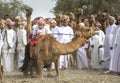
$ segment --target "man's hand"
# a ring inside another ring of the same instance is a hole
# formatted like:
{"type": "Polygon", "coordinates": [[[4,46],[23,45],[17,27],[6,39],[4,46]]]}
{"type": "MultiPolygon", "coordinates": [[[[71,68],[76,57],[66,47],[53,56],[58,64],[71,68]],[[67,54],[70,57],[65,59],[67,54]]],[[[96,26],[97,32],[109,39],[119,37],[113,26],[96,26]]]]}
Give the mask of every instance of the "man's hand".
{"type": "Polygon", "coordinates": [[[94,45],[91,45],[91,48],[94,48],[94,45]]]}
{"type": "Polygon", "coordinates": [[[8,50],[11,48],[8,44],[8,50]]]}
{"type": "Polygon", "coordinates": [[[110,47],[110,50],[113,50],[113,47],[110,47]]]}
{"type": "Polygon", "coordinates": [[[102,45],[101,45],[97,48],[102,48],[104,46],[102,45]]]}

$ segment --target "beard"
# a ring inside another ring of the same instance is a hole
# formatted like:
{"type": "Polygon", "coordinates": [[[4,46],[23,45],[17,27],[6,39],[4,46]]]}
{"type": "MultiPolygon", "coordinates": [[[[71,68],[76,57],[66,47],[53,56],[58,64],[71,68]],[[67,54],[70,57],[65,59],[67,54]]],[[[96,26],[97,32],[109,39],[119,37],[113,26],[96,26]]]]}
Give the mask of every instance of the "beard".
{"type": "Polygon", "coordinates": [[[9,26],[8,29],[12,29],[13,28],[9,26]]]}

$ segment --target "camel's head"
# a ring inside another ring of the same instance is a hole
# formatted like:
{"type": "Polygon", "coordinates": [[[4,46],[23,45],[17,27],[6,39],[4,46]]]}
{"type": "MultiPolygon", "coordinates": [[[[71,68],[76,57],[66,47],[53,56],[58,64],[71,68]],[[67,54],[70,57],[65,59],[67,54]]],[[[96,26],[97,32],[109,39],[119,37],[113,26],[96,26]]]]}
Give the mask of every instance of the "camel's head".
{"type": "Polygon", "coordinates": [[[95,31],[93,27],[81,27],[77,32],[76,34],[79,35],[81,34],[84,38],[88,39],[92,36],[95,35],[95,31]]]}
{"type": "Polygon", "coordinates": [[[26,17],[30,17],[32,14],[33,9],[29,7],[25,9],[26,11],[26,17]]]}
{"type": "Polygon", "coordinates": [[[83,9],[81,8],[77,8],[79,9],[75,9],[75,15],[78,17],[82,15],[83,15],[83,9]]]}
{"type": "Polygon", "coordinates": [[[56,14],[56,18],[55,18],[57,22],[61,22],[62,20],[62,16],[64,15],[60,14],[56,14]]]}

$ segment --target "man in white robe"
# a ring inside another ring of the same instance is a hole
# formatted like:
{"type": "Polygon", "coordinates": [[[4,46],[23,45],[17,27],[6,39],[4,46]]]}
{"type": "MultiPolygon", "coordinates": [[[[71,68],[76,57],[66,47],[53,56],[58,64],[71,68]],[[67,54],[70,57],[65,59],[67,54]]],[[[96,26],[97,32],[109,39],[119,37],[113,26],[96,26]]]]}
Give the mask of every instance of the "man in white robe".
{"type": "MultiPolygon", "coordinates": [[[[69,19],[66,15],[63,20],[63,25],[61,26],[59,30],[60,30],[60,34],[62,35],[59,35],[59,40],[57,40],[61,43],[66,43],[71,42],[72,39],[74,34],[72,29],[69,25],[68,27],[69,19]]],[[[67,55],[61,55],[60,58],[60,68],[68,68],[68,62],[69,56],[67,55]]]]}
{"type": "MultiPolygon", "coordinates": [[[[50,21],[50,29],[52,33],[52,34],[56,39],[58,42],[59,38],[58,40],[59,36],[59,28],[61,27],[58,27],[56,21],[52,19],[50,21]]],[[[52,69],[55,69],[55,66],[53,62],[52,63],[52,69]]]]}
{"type": "Polygon", "coordinates": [[[3,38],[1,28],[0,31],[0,57],[1,65],[3,65],[2,59],[1,52],[3,45],[3,38]]]}
{"type": "Polygon", "coordinates": [[[111,57],[109,70],[113,72],[115,72],[119,74],[120,74],[120,17],[118,17],[117,21],[118,19],[118,23],[116,31],[116,35],[114,36],[114,40],[115,39],[113,43],[114,43],[113,46],[113,55],[111,57]]]}
{"type": "Polygon", "coordinates": [[[37,22],[37,23],[33,28],[33,36],[37,36],[36,35],[41,33],[44,34],[51,34],[50,27],[46,24],[44,19],[42,18],[40,18],[37,22]]]}
{"type": "Polygon", "coordinates": [[[2,51],[3,63],[3,71],[6,72],[12,72],[14,69],[14,58],[16,43],[16,32],[12,29],[14,24],[14,22],[13,22],[9,19],[7,19],[6,22],[6,26],[7,26],[6,30],[4,30],[2,34],[3,34],[3,39],[4,43],[2,51]]]}
{"type": "Polygon", "coordinates": [[[18,65],[17,66],[18,68],[22,67],[24,58],[25,58],[25,47],[27,44],[27,33],[25,29],[24,30],[26,23],[24,21],[20,23],[19,26],[19,30],[17,32],[17,46],[18,60],[18,65]]]}
{"type": "Polygon", "coordinates": [[[77,65],[79,69],[83,69],[88,68],[88,61],[86,51],[86,49],[88,46],[87,42],[85,45],[79,48],[76,55],[77,57],[77,65]]]}
{"type": "Polygon", "coordinates": [[[104,62],[103,65],[104,67],[102,68],[108,69],[110,65],[110,56],[111,58],[113,51],[112,53],[113,49],[113,42],[114,36],[116,29],[117,25],[114,23],[116,22],[114,17],[113,16],[109,16],[109,21],[110,25],[106,28],[106,32],[104,44],[104,56],[102,58],[104,62]]]}
{"type": "MultiPolygon", "coordinates": [[[[85,44],[85,45],[79,48],[76,54],[77,60],[77,65],[79,69],[83,69],[88,68],[88,62],[86,50],[88,47],[88,43],[85,44]]],[[[84,28],[85,25],[82,21],[80,24],[79,22],[79,27],[82,28],[84,28]]]]}
{"type": "Polygon", "coordinates": [[[105,37],[104,33],[102,30],[101,31],[99,26],[96,26],[96,31],[95,31],[97,34],[90,38],[90,47],[91,45],[90,51],[91,49],[91,55],[90,53],[91,57],[91,68],[95,69],[99,69],[103,67],[99,64],[99,62],[100,60],[101,62],[103,54],[104,52],[103,53],[104,50],[103,45],[105,37]]]}

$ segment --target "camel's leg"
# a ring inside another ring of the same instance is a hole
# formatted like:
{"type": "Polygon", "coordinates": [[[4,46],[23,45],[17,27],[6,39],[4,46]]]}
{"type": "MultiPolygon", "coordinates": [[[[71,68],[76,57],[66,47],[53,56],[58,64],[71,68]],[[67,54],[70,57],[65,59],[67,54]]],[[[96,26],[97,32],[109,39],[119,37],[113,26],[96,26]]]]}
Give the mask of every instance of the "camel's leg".
{"type": "Polygon", "coordinates": [[[58,77],[60,77],[59,65],[59,60],[58,58],[55,62],[55,69],[58,77]]]}
{"type": "Polygon", "coordinates": [[[52,63],[49,69],[49,73],[48,76],[53,76],[52,69],[52,63]]]}
{"type": "Polygon", "coordinates": [[[41,81],[42,80],[44,79],[43,76],[43,61],[40,59],[38,59],[37,61],[39,72],[41,81]]]}

